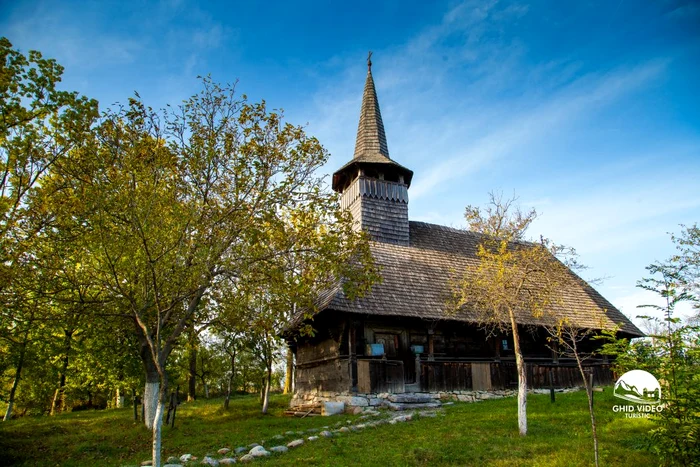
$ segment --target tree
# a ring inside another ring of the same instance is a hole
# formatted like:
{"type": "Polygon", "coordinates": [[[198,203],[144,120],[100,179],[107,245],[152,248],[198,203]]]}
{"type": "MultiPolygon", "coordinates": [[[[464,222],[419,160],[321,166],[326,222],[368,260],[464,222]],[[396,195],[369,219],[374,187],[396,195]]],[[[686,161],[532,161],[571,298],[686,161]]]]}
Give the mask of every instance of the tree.
{"type": "Polygon", "coordinates": [[[549,341],[554,344],[553,349],[561,355],[568,358],[574,358],[586,391],[590,418],[594,451],[594,460],[596,467],[599,467],[599,452],[597,432],[597,427],[593,402],[593,393],[592,380],[589,381],[588,375],[583,366],[583,362],[592,357],[592,354],[582,352],[580,348],[580,343],[590,338],[593,334],[592,329],[583,329],[572,324],[571,321],[565,318],[560,318],[555,326],[545,326],[550,336],[549,341]]]}
{"type": "Polygon", "coordinates": [[[519,322],[530,322],[535,318],[540,318],[560,299],[559,292],[573,279],[566,266],[556,258],[570,254],[571,249],[556,245],[543,238],[534,243],[524,241],[526,230],[536,217],[536,212],[532,210],[525,212],[514,206],[516,198],[504,200],[501,195],[490,194],[489,203],[483,211],[479,207],[467,206],[465,216],[470,230],[481,234],[477,252],[478,263],[463,274],[454,284],[452,310],[467,308],[484,327],[512,333],[518,378],[518,421],[520,434],[524,436],[527,432],[526,404],[527,400],[526,369],[519,338],[519,322]]]}
{"type": "MultiPolygon", "coordinates": [[[[696,223],[691,226],[681,225],[683,231],[678,235],[672,234],[671,238],[677,249],[678,253],[672,257],[670,261],[676,267],[676,271],[679,288],[696,297],[700,296],[700,229],[696,223]]],[[[695,318],[697,321],[700,317],[700,306],[696,300],[693,305],[699,311],[695,318]]]]}
{"type": "Polygon", "coordinates": [[[212,321],[214,316],[199,316],[197,311],[206,310],[218,315],[218,307],[203,307],[206,302],[222,304],[215,299],[218,290],[226,286],[232,296],[252,297],[250,291],[260,289],[261,281],[270,281],[278,291],[285,285],[274,281],[284,274],[285,257],[296,252],[315,262],[308,267],[319,275],[348,278],[349,287],[361,287],[370,253],[365,237],[353,232],[350,217],[339,208],[337,197],[329,192],[315,172],[327,159],[327,154],[316,139],[306,136],[302,128],[282,123],[280,114],[268,111],[264,103],[252,104],[235,96],[233,87],[217,85],[204,78],[202,92],[185,102],[178,110],[160,114],[146,107],[137,97],[130,100],[128,107],[108,113],[96,131],[96,138],[76,153],[74,163],[62,167],[64,176],[60,182],[72,188],[70,196],[81,200],[80,214],[69,217],[81,222],[66,229],[80,230],[83,249],[89,254],[92,273],[108,292],[115,307],[135,324],[147,377],[145,392],[146,421],[153,431],[153,465],[159,465],[162,418],[168,381],[166,368],[171,354],[189,327],[212,321]]]}
{"type": "Polygon", "coordinates": [[[670,262],[651,264],[646,268],[652,276],[638,281],[638,287],[658,294],[665,302],[661,305],[642,305],[641,307],[654,309],[663,313],[666,326],[662,333],[652,336],[659,343],[656,354],[659,362],[656,374],[662,386],[661,394],[664,408],[654,419],[656,426],[651,432],[652,449],[660,456],[666,465],[694,465],[700,455],[700,450],[697,441],[700,436],[700,327],[682,324],[679,318],[674,316],[676,306],[682,302],[689,301],[698,304],[697,297],[688,292],[696,287],[689,280],[688,269],[693,264],[686,262],[693,257],[684,255],[672,258],[670,262]]]}
{"type": "Polygon", "coordinates": [[[673,256],[667,261],[651,264],[646,268],[650,276],[637,282],[637,286],[658,295],[662,300],[661,304],[644,305],[640,308],[650,308],[662,313],[663,319],[646,316],[639,317],[651,322],[648,328],[652,331],[647,339],[630,342],[626,339],[617,339],[613,330],[604,336],[607,342],[601,352],[614,356],[618,373],[642,368],[657,377],[661,386],[661,410],[651,417],[654,427],[650,431],[649,448],[660,457],[663,465],[673,466],[695,465],[700,455],[698,441],[700,434],[700,329],[692,318],[686,323],[676,316],[676,308],[680,303],[689,302],[697,308],[700,302],[693,292],[697,290],[697,256],[699,240],[696,226],[689,228],[684,226],[684,230],[679,236],[671,235],[680,253],[673,256]]]}
{"type": "Polygon", "coordinates": [[[40,273],[31,263],[35,255],[36,239],[52,221],[55,213],[46,206],[55,193],[43,183],[52,174],[55,164],[69,157],[70,150],[83,143],[97,117],[97,102],[72,92],[57,90],[64,69],[52,59],[44,59],[39,51],[29,51],[27,56],[14,49],[7,38],[1,37],[0,42],[0,289],[1,304],[0,321],[3,341],[12,357],[14,370],[14,382],[10,391],[5,419],[10,420],[15,396],[22,374],[32,337],[31,329],[43,308],[36,305],[40,298],[36,289],[25,287],[37,287],[43,279],[39,276],[32,278],[27,276],[40,273]]]}

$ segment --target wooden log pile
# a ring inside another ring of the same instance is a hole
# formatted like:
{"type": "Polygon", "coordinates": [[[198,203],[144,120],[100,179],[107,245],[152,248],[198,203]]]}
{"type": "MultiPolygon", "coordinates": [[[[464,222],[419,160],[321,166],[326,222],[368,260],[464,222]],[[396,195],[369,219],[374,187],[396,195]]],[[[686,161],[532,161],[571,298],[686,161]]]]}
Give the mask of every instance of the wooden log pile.
{"type": "Polygon", "coordinates": [[[287,416],[292,416],[300,418],[318,416],[322,415],[322,405],[319,403],[315,404],[309,404],[299,405],[291,407],[283,413],[287,416]]]}

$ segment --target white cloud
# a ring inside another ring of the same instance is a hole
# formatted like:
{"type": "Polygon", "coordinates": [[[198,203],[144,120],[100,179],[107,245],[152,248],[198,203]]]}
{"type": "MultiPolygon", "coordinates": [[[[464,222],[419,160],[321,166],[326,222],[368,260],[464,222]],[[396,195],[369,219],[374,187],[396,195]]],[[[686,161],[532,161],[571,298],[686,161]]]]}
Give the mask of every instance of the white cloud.
{"type": "MultiPolygon", "coordinates": [[[[643,330],[646,328],[645,320],[637,317],[642,316],[647,316],[663,320],[665,316],[663,311],[647,307],[640,308],[639,305],[653,305],[665,307],[665,300],[657,294],[646,290],[631,287],[628,289],[624,289],[622,294],[615,296],[611,291],[609,299],[612,303],[638,326],[643,330]]],[[[696,313],[689,302],[682,302],[675,307],[674,316],[683,319],[688,318],[696,313]]]]}

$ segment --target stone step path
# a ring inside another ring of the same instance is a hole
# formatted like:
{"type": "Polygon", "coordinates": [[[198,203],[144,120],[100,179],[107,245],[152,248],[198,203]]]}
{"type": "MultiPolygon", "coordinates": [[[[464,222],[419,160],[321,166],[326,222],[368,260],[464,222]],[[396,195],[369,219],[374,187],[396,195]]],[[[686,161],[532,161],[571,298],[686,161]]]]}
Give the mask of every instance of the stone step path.
{"type": "MultiPolygon", "coordinates": [[[[276,444],[268,449],[264,447],[265,441],[235,448],[236,449],[222,448],[216,452],[222,457],[217,459],[212,455],[208,454],[201,459],[188,453],[183,455],[178,458],[173,456],[167,459],[163,467],[181,467],[197,465],[219,466],[253,462],[257,459],[273,455],[282,455],[292,449],[296,449],[323,438],[329,438],[370,428],[375,428],[384,424],[394,425],[411,421],[418,417],[437,417],[440,412],[431,407],[432,410],[411,411],[406,413],[384,416],[378,411],[368,410],[353,423],[352,421],[338,422],[332,426],[325,426],[321,428],[313,428],[303,431],[288,431],[283,434],[273,436],[271,444],[276,444]],[[285,444],[279,443],[291,437],[295,438],[285,444]]],[[[393,402],[397,404],[424,405],[424,402],[393,402]]],[[[150,466],[152,461],[144,461],[140,466],[150,466]]]]}
{"type": "Polygon", "coordinates": [[[441,401],[427,394],[404,393],[406,394],[394,394],[390,395],[385,403],[386,406],[392,410],[399,411],[406,411],[418,409],[436,409],[442,406],[441,401]]]}

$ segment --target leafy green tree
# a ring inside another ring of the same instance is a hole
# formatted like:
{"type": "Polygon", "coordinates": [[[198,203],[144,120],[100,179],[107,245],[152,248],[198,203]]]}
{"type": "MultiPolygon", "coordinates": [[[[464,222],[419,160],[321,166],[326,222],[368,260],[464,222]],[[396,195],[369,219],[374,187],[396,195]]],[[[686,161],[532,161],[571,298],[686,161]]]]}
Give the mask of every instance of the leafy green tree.
{"type": "MultiPolygon", "coordinates": [[[[108,114],[95,132],[96,138],[74,153],[74,162],[62,168],[64,176],[60,181],[81,212],[70,217],[81,221],[64,229],[80,231],[79,241],[90,260],[91,273],[110,296],[111,305],[134,323],[146,372],[145,404],[147,425],[153,429],[153,464],[160,463],[161,424],[168,380],[167,366],[170,356],[188,327],[211,321],[215,316],[197,315],[201,310],[217,314],[217,307],[203,307],[220,288],[227,287],[232,295],[250,297],[262,282],[284,277],[286,262],[280,259],[295,251],[318,264],[316,275],[348,279],[348,289],[363,288],[370,256],[366,238],[353,232],[350,219],[314,172],[327,160],[327,154],[316,140],[305,135],[303,129],[282,123],[280,114],[268,111],[264,103],[254,105],[236,97],[231,87],[217,85],[204,78],[202,92],[184,103],[178,110],[159,114],[133,98],[128,106],[108,114]]],[[[303,293],[314,291],[306,284],[303,293]]],[[[274,284],[276,292],[283,284],[274,284]]]]}
{"type": "Polygon", "coordinates": [[[700,437],[700,327],[681,324],[681,320],[674,316],[676,307],[680,302],[691,301],[697,303],[697,298],[688,292],[686,271],[684,267],[687,263],[678,264],[680,260],[676,259],[668,263],[656,263],[646,267],[652,277],[644,278],[638,283],[638,287],[658,294],[665,302],[661,305],[642,305],[664,313],[666,328],[663,333],[653,336],[660,344],[656,357],[659,363],[656,375],[662,386],[662,401],[665,407],[654,419],[656,426],[651,432],[651,447],[661,458],[665,465],[697,465],[700,458],[700,446],[697,441],[700,437]]]}
{"type": "Polygon", "coordinates": [[[35,325],[45,307],[38,305],[42,298],[38,289],[44,278],[38,269],[32,266],[36,251],[36,239],[52,222],[54,214],[47,204],[56,192],[44,182],[51,177],[56,164],[69,157],[70,152],[84,141],[98,115],[97,102],[72,92],[57,90],[64,69],[52,59],[44,59],[38,51],[30,51],[26,56],[13,48],[9,40],[3,37],[0,41],[0,295],[2,301],[0,308],[0,339],[10,358],[14,373],[5,419],[10,420],[15,396],[32,342],[32,336],[39,327],[35,325]]]}

